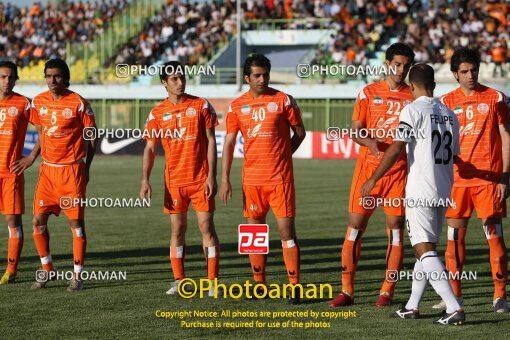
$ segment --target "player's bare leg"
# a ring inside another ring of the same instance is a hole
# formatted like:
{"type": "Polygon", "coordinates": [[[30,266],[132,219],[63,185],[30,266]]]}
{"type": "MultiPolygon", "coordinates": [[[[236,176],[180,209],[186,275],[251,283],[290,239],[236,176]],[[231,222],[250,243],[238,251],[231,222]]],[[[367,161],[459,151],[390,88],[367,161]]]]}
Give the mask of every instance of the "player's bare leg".
{"type": "Polygon", "coordinates": [[[87,241],[86,242],[85,223],[83,219],[76,220],[68,220],[72,231],[73,237],[73,252],[74,274],[73,278],[70,282],[67,290],[71,292],[78,291],[83,289],[83,283],[81,278],[81,274],[83,270],[84,261],[85,257],[87,241]]]}
{"type": "MultiPolygon", "coordinates": [[[[47,225],[49,214],[35,214],[32,221],[33,227],[33,234],[32,234],[38,254],[41,260],[42,270],[46,271],[47,273],[55,270],[52,261],[49,244],[49,231],[47,225]]],[[[40,278],[39,280],[32,285],[32,289],[37,289],[45,287],[47,283],[47,279],[40,278]]]]}
{"type": "Polygon", "coordinates": [[[403,216],[394,216],[386,215],[386,223],[387,227],[388,243],[386,255],[386,267],[385,278],[381,288],[379,297],[376,306],[381,307],[390,305],[394,294],[394,288],[398,274],[402,267],[404,250],[403,243],[403,238],[404,224],[405,220],[403,216]]]}
{"type": "MultiPolygon", "coordinates": [[[[300,266],[300,252],[295,229],[295,219],[291,217],[289,218],[277,218],[278,231],[282,242],[283,254],[285,264],[289,281],[292,284],[299,284],[300,266]]],[[[299,304],[302,292],[295,290],[294,292],[296,296],[290,296],[288,301],[292,304],[299,304]]]]}
{"type": "MultiPolygon", "coordinates": [[[[207,269],[206,270],[208,279],[211,280],[217,279],[219,274],[219,260],[220,254],[219,247],[219,243],[217,235],[214,224],[214,212],[196,212],[198,221],[199,228],[202,235],[202,239],[203,249],[205,257],[207,269]]],[[[211,288],[209,296],[212,296],[213,291],[211,288]]]]}
{"type": "Polygon", "coordinates": [[[0,285],[5,284],[14,283],[17,272],[17,269],[23,245],[23,237],[22,218],[20,214],[17,215],[5,215],[5,219],[8,225],[9,234],[8,243],[8,263],[6,271],[0,280],[0,285]]]}
{"type": "MultiPolygon", "coordinates": [[[[445,256],[446,267],[453,277],[459,276],[459,279],[451,279],[450,281],[453,291],[460,305],[463,305],[462,290],[460,278],[464,267],[466,250],[465,245],[465,240],[469,218],[448,218],[447,221],[448,228],[447,235],[447,246],[445,256]]],[[[434,309],[446,309],[446,305],[443,301],[433,306],[434,309]]]]}
{"type": "Polygon", "coordinates": [[[508,313],[510,312],[506,298],[506,285],[508,274],[508,260],[506,247],[503,236],[502,222],[501,218],[491,218],[489,219],[482,219],[483,228],[489,248],[490,254],[490,262],[494,287],[493,305],[495,313],[508,313]]]}
{"type": "MultiPolygon", "coordinates": [[[[253,275],[254,279],[256,283],[266,284],[265,268],[266,266],[267,258],[267,254],[250,254],[249,257],[253,275]]],[[[247,218],[247,224],[266,224],[266,217],[258,219],[253,219],[247,218]]]]}
{"type": "Polygon", "coordinates": [[[349,216],[349,223],[343,245],[341,254],[342,268],[342,290],[336,298],[328,303],[332,307],[338,307],[352,305],[354,302],[354,278],[361,251],[361,242],[363,234],[365,231],[371,215],[366,214],[350,213],[349,216]]]}
{"type": "Polygon", "coordinates": [[[171,222],[170,256],[170,261],[172,270],[174,277],[174,281],[167,293],[169,295],[174,295],[178,293],[178,287],[179,281],[185,278],[184,264],[185,256],[185,235],[187,228],[187,213],[170,214],[171,222]]]}

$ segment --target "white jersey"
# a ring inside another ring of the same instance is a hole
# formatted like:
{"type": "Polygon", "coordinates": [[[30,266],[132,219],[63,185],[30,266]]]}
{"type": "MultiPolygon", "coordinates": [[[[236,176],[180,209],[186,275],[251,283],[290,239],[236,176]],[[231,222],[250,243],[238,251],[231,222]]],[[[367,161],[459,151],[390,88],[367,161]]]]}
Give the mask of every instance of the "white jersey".
{"type": "Polygon", "coordinates": [[[439,200],[450,199],[453,182],[453,155],[460,155],[459,134],[459,123],[454,113],[438,100],[430,97],[422,96],[403,108],[399,118],[399,132],[395,140],[407,142],[407,152],[408,174],[406,189],[406,198],[439,200]]]}

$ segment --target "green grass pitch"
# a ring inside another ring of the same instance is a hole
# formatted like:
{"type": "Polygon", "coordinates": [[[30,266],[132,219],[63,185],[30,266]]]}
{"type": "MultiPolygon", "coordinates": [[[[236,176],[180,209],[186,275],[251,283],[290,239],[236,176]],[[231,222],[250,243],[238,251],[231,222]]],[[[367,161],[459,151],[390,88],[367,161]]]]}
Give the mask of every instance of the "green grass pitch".
{"type": "MultiPolygon", "coordinates": [[[[156,318],[156,311],[214,311],[231,310],[264,312],[302,310],[331,311],[325,300],[305,300],[301,306],[291,306],[281,300],[212,299],[208,298],[187,300],[165,294],[171,280],[168,252],[170,229],[169,218],[162,213],[163,187],[163,158],[158,156],[152,176],[153,198],[151,208],[110,209],[89,208],[86,213],[88,243],[86,265],[86,271],[127,271],[127,281],[87,281],[84,291],[73,294],[66,292],[66,281],[51,282],[45,290],[33,291],[29,289],[35,278],[35,271],[40,264],[31,235],[32,198],[38,169],[35,165],[26,172],[26,188],[25,243],[16,284],[0,287],[2,337],[90,337],[123,338],[127,337],[188,338],[219,337],[225,338],[286,337],[315,338],[320,337],[416,337],[453,338],[495,337],[509,331],[510,315],[493,315],[491,302],[493,289],[488,258],[488,250],[480,224],[476,219],[472,220],[467,240],[468,249],[466,270],[477,271],[477,280],[464,283],[465,307],[468,323],[461,327],[436,326],[431,323],[439,314],[430,307],[439,300],[430,286],[423,300],[421,311],[424,318],[420,320],[397,320],[387,317],[409,297],[411,281],[397,283],[394,306],[378,309],[375,304],[384,275],[385,252],[387,243],[383,213],[377,212],[373,217],[363,240],[362,254],[356,277],[356,304],[349,309],[356,312],[357,318],[325,320],[332,327],[306,329],[300,328],[182,329],[179,320],[156,318]]],[[[296,160],[294,165],[297,196],[297,230],[301,248],[302,283],[332,283],[335,296],[340,288],[340,249],[347,227],[347,203],[354,162],[329,160],[296,160]]],[[[221,244],[220,276],[223,283],[242,283],[251,276],[248,258],[237,254],[237,225],[243,222],[240,177],[241,160],[236,160],[232,171],[233,199],[226,208],[217,200],[215,222],[221,244]]],[[[95,158],[87,194],[91,197],[137,197],[140,187],[141,157],[117,156],[95,158]]],[[[52,217],[48,224],[51,235],[51,250],[57,270],[72,270],[72,236],[64,216],[52,217]]],[[[189,277],[198,278],[204,277],[204,260],[194,213],[190,211],[188,222],[186,271],[189,277]]],[[[271,228],[270,252],[268,262],[268,283],[287,283],[280,246],[274,219],[271,212],[268,221],[271,228]]],[[[0,228],[0,261],[2,272],[6,264],[7,227],[0,228]]],[[[405,270],[412,270],[414,262],[410,245],[406,236],[405,270]]],[[[439,252],[443,258],[446,233],[444,229],[439,252]]],[[[251,319],[217,319],[213,321],[251,321],[251,319]]],[[[264,320],[260,321],[283,322],[289,318],[264,320]]],[[[305,322],[311,319],[293,319],[305,322]]]]}

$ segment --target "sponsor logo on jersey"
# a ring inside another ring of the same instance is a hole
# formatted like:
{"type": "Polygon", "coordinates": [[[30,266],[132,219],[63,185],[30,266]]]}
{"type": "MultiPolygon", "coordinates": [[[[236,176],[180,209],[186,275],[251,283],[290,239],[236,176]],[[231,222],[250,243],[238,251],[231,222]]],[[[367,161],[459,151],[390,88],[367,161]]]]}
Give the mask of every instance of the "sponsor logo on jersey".
{"type": "Polygon", "coordinates": [[[457,115],[462,114],[463,112],[463,111],[462,107],[458,106],[459,107],[455,107],[453,110],[453,112],[457,115]]]}
{"type": "Polygon", "coordinates": [[[18,109],[15,107],[10,107],[8,110],[8,114],[12,117],[16,116],[18,113],[18,109]]]}
{"type": "Polygon", "coordinates": [[[375,97],[373,101],[375,105],[379,105],[383,104],[383,99],[380,97],[375,97]]]}
{"type": "Polygon", "coordinates": [[[62,112],[63,117],[67,119],[68,119],[72,118],[73,114],[72,110],[68,108],[65,108],[62,112]]]}
{"type": "Polygon", "coordinates": [[[484,114],[488,113],[489,109],[489,106],[485,103],[480,103],[477,107],[477,109],[479,113],[484,114]]]}
{"type": "Polygon", "coordinates": [[[185,112],[187,118],[188,117],[195,117],[196,115],[197,114],[195,109],[191,107],[189,108],[187,108],[186,113],[185,112]]]}
{"type": "Polygon", "coordinates": [[[267,106],[268,112],[274,113],[275,112],[278,110],[278,105],[276,103],[272,102],[268,103],[267,106]]]}
{"type": "Polygon", "coordinates": [[[245,105],[241,107],[241,113],[244,114],[249,114],[250,112],[250,107],[249,105],[245,105]]]}

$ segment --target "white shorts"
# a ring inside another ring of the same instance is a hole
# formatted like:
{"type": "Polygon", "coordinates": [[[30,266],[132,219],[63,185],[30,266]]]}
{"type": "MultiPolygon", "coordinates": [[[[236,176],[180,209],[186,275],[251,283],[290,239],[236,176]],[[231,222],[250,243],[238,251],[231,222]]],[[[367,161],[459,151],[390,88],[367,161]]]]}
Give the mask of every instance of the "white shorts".
{"type": "Polygon", "coordinates": [[[446,208],[444,207],[406,207],[405,214],[406,222],[406,226],[409,236],[411,244],[413,247],[417,244],[426,242],[437,244],[442,230],[442,226],[445,218],[446,208]]]}

